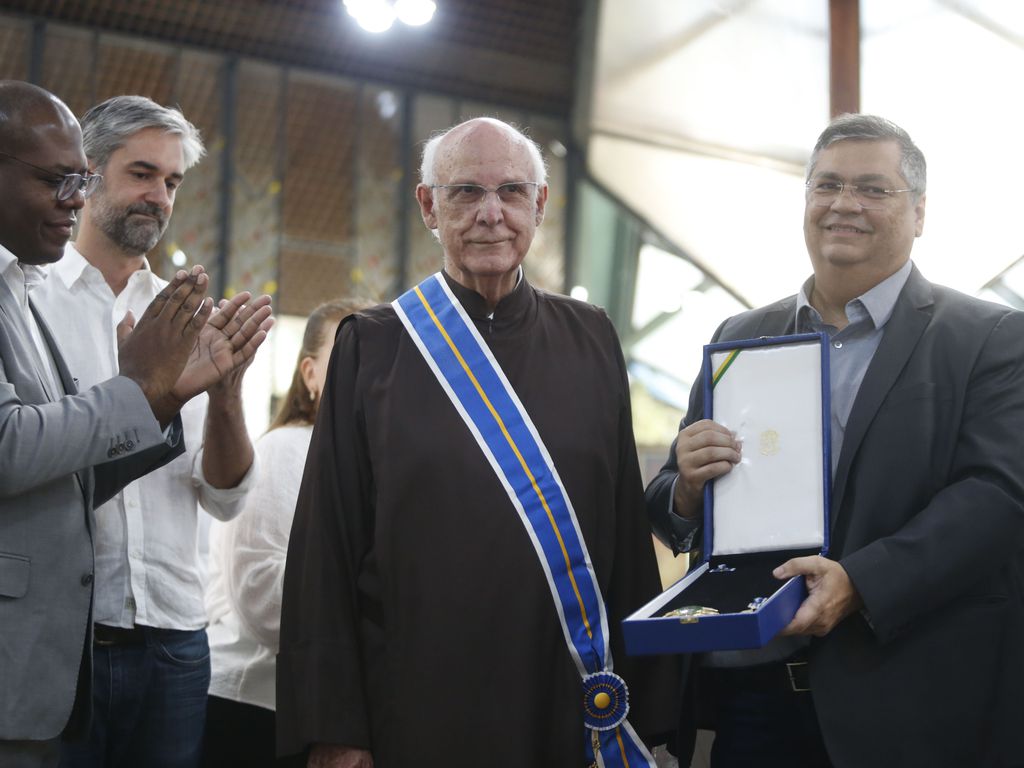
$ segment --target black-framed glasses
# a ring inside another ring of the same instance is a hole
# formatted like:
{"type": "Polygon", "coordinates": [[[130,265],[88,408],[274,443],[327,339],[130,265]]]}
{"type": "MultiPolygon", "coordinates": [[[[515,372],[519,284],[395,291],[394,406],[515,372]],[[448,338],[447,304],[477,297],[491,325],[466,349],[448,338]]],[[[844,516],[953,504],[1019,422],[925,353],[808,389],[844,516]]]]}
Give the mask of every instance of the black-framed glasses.
{"type": "Polygon", "coordinates": [[[69,199],[78,192],[82,193],[83,197],[88,198],[97,188],[103,177],[99,174],[92,173],[78,174],[80,173],[60,174],[35,165],[8,153],[0,151],[1,156],[45,174],[47,178],[47,183],[54,187],[57,200],[62,202],[69,199]]]}
{"type": "Polygon", "coordinates": [[[915,191],[911,188],[899,189],[891,189],[869,184],[852,184],[833,179],[810,179],[805,184],[810,199],[814,205],[827,207],[833,205],[842,194],[844,190],[849,191],[854,200],[864,209],[879,209],[885,207],[889,200],[893,199],[897,194],[915,191]]]}
{"type": "Polygon", "coordinates": [[[540,183],[528,181],[517,181],[500,184],[494,187],[489,187],[472,183],[431,185],[431,189],[443,190],[446,201],[456,206],[463,207],[471,207],[479,205],[489,194],[495,193],[501,203],[508,205],[524,205],[532,203],[540,183]]]}

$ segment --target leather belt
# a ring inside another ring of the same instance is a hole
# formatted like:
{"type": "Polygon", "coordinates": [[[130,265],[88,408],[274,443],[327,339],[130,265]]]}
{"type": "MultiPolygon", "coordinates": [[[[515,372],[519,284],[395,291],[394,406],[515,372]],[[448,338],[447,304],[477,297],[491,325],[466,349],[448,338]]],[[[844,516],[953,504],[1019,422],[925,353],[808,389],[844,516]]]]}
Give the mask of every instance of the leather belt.
{"type": "Polygon", "coordinates": [[[730,679],[734,684],[747,688],[765,691],[786,691],[796,693],[811,691],[808,662],[799,655],[788,660],[744,667],[711,667],[706,669],[714,675],[730,679]]]}
{"type": "Polygon", "coordinates": [[[810,692],[810,682],[808,661],[794,661],[785,663],[791,689],[794,692],[810,692]]]}
{"type": "Polygon", "coordinates": [[[146,638],[145,627],[137,626],[129,628],[115,627],[99,624],[94,624],[94,646],[112,646],[141,645],[145,644],[146,638]]]}

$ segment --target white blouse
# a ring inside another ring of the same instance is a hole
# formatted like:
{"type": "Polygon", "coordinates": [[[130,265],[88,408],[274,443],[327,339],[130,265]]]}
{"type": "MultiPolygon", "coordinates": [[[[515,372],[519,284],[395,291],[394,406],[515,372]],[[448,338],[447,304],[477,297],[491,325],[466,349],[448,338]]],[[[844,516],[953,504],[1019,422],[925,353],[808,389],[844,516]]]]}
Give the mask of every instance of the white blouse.
{"type": "Polygon", "coordinates": [[[282,591],[288,542],[295,506],[312,432],[312,426],[286,426],[266,432],[256,443],[255,448],[262,469],[240,515],[230,522],[213,522],[210,536],[210,578],[206,596],[212,673],[209,695],[275,710],[275,657],[278,650],[282,591]]]}

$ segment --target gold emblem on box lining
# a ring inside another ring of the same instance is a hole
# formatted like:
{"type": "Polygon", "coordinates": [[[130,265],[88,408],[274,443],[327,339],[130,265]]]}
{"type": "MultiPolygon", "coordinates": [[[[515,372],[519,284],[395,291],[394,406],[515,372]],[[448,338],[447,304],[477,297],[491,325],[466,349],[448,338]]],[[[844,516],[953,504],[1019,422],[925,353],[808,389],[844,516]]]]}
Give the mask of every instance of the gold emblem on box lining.
{"type": "Polygon", "coordinates": [[[767,456],[772,456],[778,454],[781,450],[779,433],[774,430],[770,429],[762,432],[760,436],[760,454],[767,456]]]}

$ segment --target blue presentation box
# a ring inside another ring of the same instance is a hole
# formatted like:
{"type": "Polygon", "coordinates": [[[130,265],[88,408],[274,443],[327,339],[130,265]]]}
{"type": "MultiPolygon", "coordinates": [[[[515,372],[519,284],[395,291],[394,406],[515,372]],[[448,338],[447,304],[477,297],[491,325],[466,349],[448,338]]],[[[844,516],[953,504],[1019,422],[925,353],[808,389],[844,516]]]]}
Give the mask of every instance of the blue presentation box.
{"type": "Polygon", "coordinates": [[[761,648],[789,623],[807,594],[803,576],[780,582],[771,571],[792,557],[828,553],[829,505],[831,478],[829,348],[826,334],[804,334],[709,344],[704,349],[703,375],[705,415],[733,431],[742,443],[741,461],[727,474],[705,486],[701,562],[675,584],[623,621],[626,652],[633,655],[761,648]]]}

